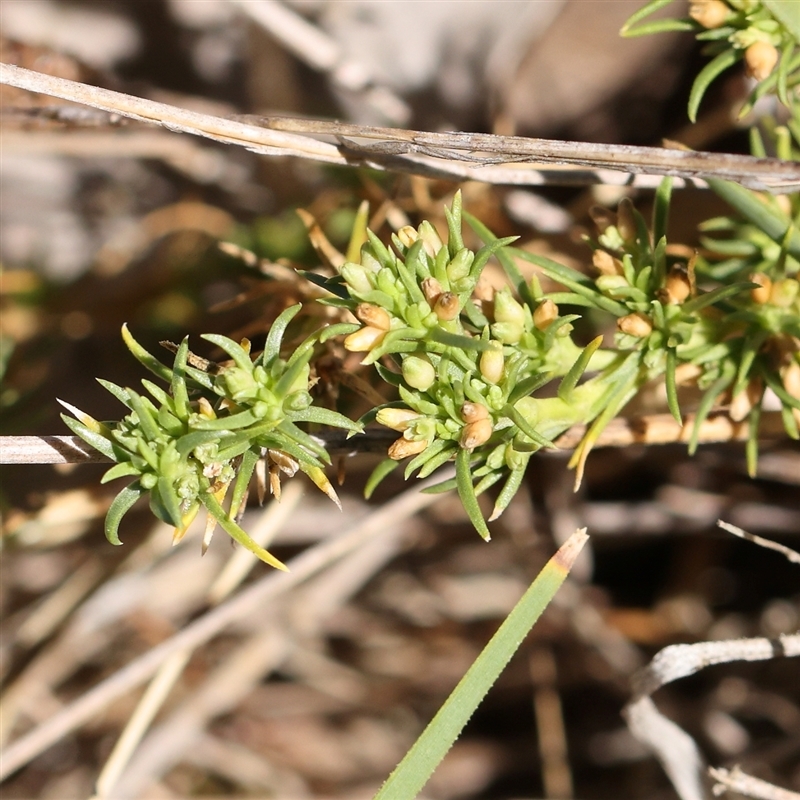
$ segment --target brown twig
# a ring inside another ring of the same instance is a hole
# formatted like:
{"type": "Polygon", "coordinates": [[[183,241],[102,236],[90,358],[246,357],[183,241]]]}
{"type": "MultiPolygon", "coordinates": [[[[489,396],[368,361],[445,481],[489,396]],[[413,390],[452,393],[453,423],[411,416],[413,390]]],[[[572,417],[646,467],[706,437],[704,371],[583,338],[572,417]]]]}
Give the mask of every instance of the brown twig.
{"type": "Polygon", "coordinates": [[[560,171],[559,167],[582,167],[581,183],[611,183],[631,185],[626,173],[662,176],[668,174],[694,185],[711,176],[737,182],[750,188],[784,193],[800,187],[800,166],[792,162],[747,156],[620,145],[606,145],[470,133],[436,133],[284,118],[265,119],[255,124],[190,111],[181,108],[39,73],[9,64],[0,64],[0,83],[105,110],[118,115],[239,146],[264,155],[297,157],[341,165],[360,165],[458,181],[473,180],[504,185],[540,185],[561,178],[561,182],[575,183],[575,174],[560,171]],[[336,145],[312,137],[322,135],[335,138],[336,145]],[[549,164],[556,168],[544,171],[536,164],[549,164]],[[366,145],[345,137],[367,139],[366,145]]]}
{"type": "MultiPolygon", "coordinates": [[[[0,464],[35,464],[102,463],[108,460],[75,436],[1,436],[0,441],[0,464]]],[[[693,417],[689,416],[681,427],[670,414],[657,414],[628,419],[620,418],[611,421],[601,434],[595,447],[622,447],[637,444],[655,445],[688,442],[694,423],[693,417]]],[[[321,432],[314,436],[332,455],[344,455],[369,452],[384,452],[396,437],[396,433],[382,429],[368,429],[364,434],[348,439],[346,434],[335,431],[321,432]]],[[[747,440],[749,430],[747,422],[734,422],[724,413],[711,414],[701,425],[699,439],[700,443],[713,443],[747,440]]],[[[761,436],[783,436],[782,416],[777,411],[762,414],[759,430],[761,436]]],[[[585,433],[585,426],[579,425],[570,429],[554,442],[559,450],[572,450],[578,444],[585,433]]]]}

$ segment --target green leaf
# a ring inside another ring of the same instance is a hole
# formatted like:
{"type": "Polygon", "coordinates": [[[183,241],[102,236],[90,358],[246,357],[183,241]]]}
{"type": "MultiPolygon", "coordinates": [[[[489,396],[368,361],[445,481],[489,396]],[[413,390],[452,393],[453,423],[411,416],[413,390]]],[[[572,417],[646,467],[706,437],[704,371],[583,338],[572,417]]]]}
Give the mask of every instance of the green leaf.
{"type": "Polygon", "coordinates": [[[110,507],[106,515],[104,527],[107,540],[113,545],[121,545],[122,543],[118,536],[118,529],[122,518],[140,498],[146,492],[137,481],[131,484],[120,492],[115,498],[110,507]]]}
{"type": "Polygon", "coordinates": [[[167,367],[159,361],[142,347],[134,338],[128,329],[127,324],[123,324],[121,331],[123,340],[130,351],[139,362],[155,375],[167,383],[171,383],[172,377],[172,370],[167,367]]]}
{"type": "MultiPolygon", "coordinates": [[[[536,303],[532,295],[531,290],[513,259],[504,248],[495,253],[498,260],[519,297],[525,301],[531,308],[535,307],[536,303]]],[[[483,242],[490,244],[498,239],[479,219],[464,211],[464,216],[470,227],[480,238],[483,242]]]]}
{"type": "Polygon", "coordinates": [[[688,109],[688,115],[691,121],[695,122],[700,103],[708,87],[721,73],[735,64],[742,56],[742,51],[730,47],[719,54],[701,70],[695,79],[690,94],[688,109]]]}
{"type": "Polygon", "coordinates": [[[755,225],[775,242],[781,244],[790,231],[789,240],[787,244],[787,252],[796,259],[800,259],[800,232],[791,229],[791,222],[778,210],[771,204],[764,203],[757,194],[735,183],[714,178],[708,178],[707,182],[714,192],[755,225]]]}
{"type": "Polygon", "coordinates": [[[191,411],[186,383],[186,368],[188,356],[188,335],[182,341],[175,358],[172,370],[173,375],[171,383],[171,391],[175,415],[182,421],[186,421],[189,417],[191,411]]]}
{"type": "Polygon", "coordinates": [[[223,442],[223,438],[229,438],[230,434],[226,431],[210,430],[194,430],[192,432],[179,437],[175,444],[178,453],[182,456],[186,456],[192,452],[196,447],[213,442],[220,442],[221,446],[228,443],[227,441],[223,442]]]}
{"type": "Polygon", "coordinates": [[[518,409],[509,404],[504,408],[502,413],[510,418],[525,436],[532,440],[539,448],[555,448],[554,443],[549,439],[538,432],[521,413],[518,409]]]}
{"type": "Polygon", "coordinates": [[[466,512],[473,525],[484,540],[489,542],[491,535],[481,512],[473,486],[470,466],[471,454],[468,450],[460,448],[456,458],[456,484],[459,496],[466,512]]]}
{"type": "Polygon", "coordinates": [[[288,571],[287,567],[279,560],[266,550],[258,545],[242,528],[232,520],[214,495],[208,490],[200,493],[200,500],[211,515],[231,538],[266,563],[282,571],[288,571]]]}
{"type": "Polygon", "coordinates": [[[194,420],[193,425],[196,430],[209,431],[227,431],[240,429],[263,421],[260,417],[256,416],[252,409],[248,409],[232,415],[213,419],[207,419],[205,418],[194,420]]]}
{"type": "Polygon", "coordinates": [[[271,364],[273,360],[280,356],[280,350],[283,337],[288,326],[291,321],[302,308],[302,304],[299,303],[284,310],[275,320],[270,328],[262,355],[259,362],[264,366],[271,364]]]}
{"type": "Polygon", "coordinates": [[[667,229],[673,182],[672,177],[664,177],[661,182],[655,196],[654,201],[652,224],[653,234],[653,241],[657,243],[663,238],[667,237],[667,229]]]}
{"type": "Polygon", "coordinates": [[[698,447],[700,430],[702,424],[708,416],[712,409],[714,404],[719,396],[733,381],[735,374],[734,368],[730,365],[726,364],[723,370],[723,374],[714,382],[704,394],[701,400],[697,410],[688,450],[690,455],[694,455],[698,447]]]}
{"type": "Polygon", "coordinates": [[[796,42],[800,43],[800,4],[795,0],[762,0],[763,4],[786,29],[792,35],[796,42]]]}
{"type": "Polygon", "coordinates": [[[464,248],[464,245],[461,231],[462,207],[462,195],[459,189],[454,195],[451,208],[444,206],[444,211],[448,228],[448,250],[450,258],[454,258],[457,253],[464,248]]]}
{"type": "Polygon", "coordinates": [[[101,434],[91,430],[82,423],[61,413],[61,418],[66,425],[78,436],[93,448],[108,458],[113,461],[118,461],[119,458],[112,442],[101,434]]]}
{"type": "Polygon", "coordinates": [[[676,351],[672,348],[667,349],[666,361],[665,382],[668,408],[679,425],[682,425],[682,417],[677,395],[676,373],[677,361],[676,351]]]}
{"type": "Polygon", "coordinates": [[[307,422],[341,428],[355,433],[359,433],[363,432],[363,427],[358,423],[351,420],[342,414],[329,409],[312,406],[300,412],[292,412],[287,414],[287,418],[295,422],[307,422]]]}
{"type": "Polygon", "coordinates": [[[690,315],[695,313],[703,308],[740,293],[756,287],[758,285],[748,281],[729,284],[699,295],[683,304],[681,309],[684,314],[690,315]]]}
{"type": "Polygon", "coordinates": [[[131,462],[122,462],[110,468],[102,477],[100,483],[104,484],[121,477],[128,477],[140,474],[140,470],[131,462]]]}
{"type": "Polygon", "coordinates": [[[260,457],[261,448],[253,447],[244,452],[238,470],[231,497],[230,514],[234,519],[240,516],[247,498],[247,494],[251,478],[260,457]]]}
{"type": "Polygon", "coordinates": [[[508,477],[496,501],[491,515],[488,521],[493,521],[500,517],[503,512],[507,507],[517,492],[526,473],[527,459],[526,466],[513,470],[508,477]]]}
{"type": "Polygon", "coordinates": [[[233,360],[237,367],[251,373],[254,365],[248,352],[239,344],[227,337],[217,334],[202,334],[201,338],[214,344],[226,353],[233,360]]]}
{"type": "Polygon", "coordinates": [[[593,340],[583,349],[574,363],[560,383],[557,393],[559,398],[569,404],[572,393],[579,380],[587,368],[591,358],[603,342],[603,336],[598,336],[593,340]]]}
{"type": "Polygon", "coordinates": [[[508,663],[563,582],[588,537],[584,529],[573,534],[545,566],[483,650],[430,723],[378,792],[373,800],[414,800],[451,747],[489,690],[508,663]]]}
{"type": "Polygon", "coordinates": [[[376,466],[368,478],[364,491],[365,497],[368,501],[380,483],[399,466],[399,462],[393,459],[387,457],[376,466]]]}

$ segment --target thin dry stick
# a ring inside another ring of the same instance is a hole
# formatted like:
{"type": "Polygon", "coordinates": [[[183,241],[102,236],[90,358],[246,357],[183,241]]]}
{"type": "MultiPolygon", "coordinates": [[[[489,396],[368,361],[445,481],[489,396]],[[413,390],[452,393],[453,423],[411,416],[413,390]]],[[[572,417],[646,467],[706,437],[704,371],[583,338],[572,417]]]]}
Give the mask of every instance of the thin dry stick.
{"type": "MultiPolygon", "coordinates": [[[[505,185],[539,185],[556,180],[574,184],[576,176],[554,170],[542,171],[531,163],[585,167],[578,179],[582,184],[604,183],[606,170],[649,175],[671,175],[696,184],[696,180],[712,176],[737,182],[750,188],[784,193],[800,188],[800,165],[793,162],[747,156],[616,145],[604,145],[469,133],[434,133],[285,118],[262,119],[259,125],[188,111],[181,108],[43,74],[8,64],[0,64],[0,83],[105,110],[110,113],[239,146],[264,155],[297,157],[341,165],[361,164],[380,169],[462,181],[474,180],[505,185]],[[332,144],[314,139],[312,135],[334,137],[340,144],[332,144]],[[355,137],[377,141],[364,145],[344,138],[355,137]]],[[[618,173],[613,183],[633,183],[618,173]]]]}
{"type": "MultiPolygon", "coordinates": [[[[0,464],[104,463],[108,460],[75,436],[1,436],[0,441],[0,464]]],[[[628,419],[620,418],[611,421],[600,435],[595,447],[622,447],[637,444],[655,445],[688,442],[694,425],[694,416],[688,416],[681,427],[670,414],[657,414],[628,419]]],[[[345,435],[335,431],[315,433],[315,437],[333,456],[369,452],[384,452],[397,436],[395,432],[371,428],[365,434],[348,439],[345,435]]],[[[722,411],[710,415],[700,426],[699,443],[710,443],[748,440],[748,421],[735,422],[722,411]]],[[[777,412],[766,412],[760,417],[759,434],[763,437],[782,436],[784,432],[781,414],[777,412]]],[[[585,426],[575,425],[554,442],[559,450],[571,450],[579,443],[586,431],[585,426]]]]}
{"type": "Polygon", "coordinates": [[[623,713],[634,736],[650,748],[662,764],[682,800],[704,800],[706,796],[703,778],[704,761],[694,740],[673,722],[660,713],[651,699],[650,695],[669,682],[695,673],[709,666],[734,661],[753,661],[768,660],[780,656],[793,657],[800,656],[800,633],[768,639],[763,637],[747,639],[705,642],[669,646],[661,650],[634,678],[634,700],[627,705],[623,713]]]}
{"type": "Polygon", "coordinates": [[[397,519],[409,516],[436,502],[440,495],[423,494],[420,490],[439,481],[442,476],[419,484],[387,503],[368,517],[336,538],[322,543],[304,552],[289,562],[290,572],[269,574],[127,665],[94,687],[61,711],[14,742],[0,753],[0,780],[13,773],[63,737],[86,722],[112,702],[149,679],[168,656],[178,651],[195,648],[209,640],[227,627],[281,596],[356,548],[363,542],[373,537],[398,535],[397,519]]]}
{"type": "Polygon", "coordinates": [[[96,792],[93,800],[100,800],[111,797],[111,792],[124,770],[140,741],[186,666],[191,655],[192,650],[184,650],[172,654],[161,666],[139,702],[99,775],[96,784],[96,792]]]}
{"type": "Polygon", "coordinates": [[[730,770],[722,768],[709,768],[709,775],[718,782],[713,788],[714,795],[718,796],[727,791],[731,791],[760,800],[800,800],[800,794],[774,785],[744,773],[738,766],[730,770]]]}
{"type": "Polygon", "coordinates": [[[791,562],[800,564],[800,553],[788,547],[778,543],[750,533],[730,523],[718,519],[717,526],[737,536],[764,548],[773,550],[784,555],[791,562]]]}

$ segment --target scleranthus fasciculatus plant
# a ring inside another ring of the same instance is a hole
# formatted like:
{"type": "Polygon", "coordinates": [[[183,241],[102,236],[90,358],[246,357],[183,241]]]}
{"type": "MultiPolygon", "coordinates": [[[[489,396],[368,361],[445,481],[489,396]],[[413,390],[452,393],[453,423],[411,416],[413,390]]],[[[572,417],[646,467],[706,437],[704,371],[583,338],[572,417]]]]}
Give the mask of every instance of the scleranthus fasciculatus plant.
{"type": "MultiPolygon", "coordinates": [[[[203,337],[231,357],[224,365],[198,359],[182,341],[170,369],[150,355],[123,329],[124,340],[135,357],[168,386],[142,381],[147,395],[102,382],[130,411],[120,422],[102,423],[69,406],[77,419],[63,417],[73,431],[117,463],[103,479],[134,478],[113,503],[106,522],[106,536],[117,544],[119,520],[138,498],[149,493],[151,510],[181,537],[201,506],[210,514],[205,544],[216,524],[268,563],[283,566],[251,540],[237,523],[256,464],[266,458],[273,491],[279,490],[279,472],[303,471],[332,498],[336,496],[323,471],[329,458],[323,447],[301,427],[308,423],[340,427],[355,435],[373,421],[397,432],[397,438],[367,484],[368,493],[401,462],[407,476],[427,477],[446,462],[455,461],[456,476],[433,490],[456,488],[474,526],[486,540],[490,535],[476,496],[500,482],[490,520],[500,516],[521,484],[530,457],[575,423],[589,426],[571,459],[580,483],[585,461],[600,433],[646,383],[663,379],[670,411],[680,421],[679,387],[689,383],[702,390],[689,449],[697,447],[697,430],[711,410],[725,405],[736,420],[749,419],[748,464],[756,470],[758,423],[763,393],[769,387],[780,400],[787,434],[797,439],[800,414],[800,288],[797,262],[786,246],[752,224],[735,231],[738,238],[714,239],[725,254],[738,243],[740,255],[715,263],[711,249],[702,260],[669,246],[665,237],[672,183],[666,178],[657,194],[650,225],[625,198],[614,213],[597,208],[593,213],[598,235],[585,239],[592,250],[592,276],[511,246],[514,239],[497,239],[477,220],[462,211],[460,193],[446,212],[448,235],[445,243],[429,222],[399,230],[387,245],[367,230],[358,259],[341,263],[334,277],[317,281],[330,293],[320,302],[352,312],[358,323],[340,322],[313,333],[293,353],[281,353],[284,333],[301,306],[287,308],[274,322],[262,353],[252,357],[249,344],[213,334],[203,337]],[[340,336],[346,350],[357,353],[397,395],[356,421],[313,403],[309,366],[317,345],[340,336]],[[615,320],[613,342],[598,336],[583,347],[576,343],[572,325],[588,307],[615,320]],[[510,285],[495,291],[480,276],[492,256],[502,264],[510,285]],[[520,258],[563,289],[544,293],[537,276],[526,282],[517,264],[520,258]],[[462,217],[485,244],[476,252],[463,244],[462,217]]],[[[716,230],[735,225],[729,220],[712,226],[716,230]]]]}

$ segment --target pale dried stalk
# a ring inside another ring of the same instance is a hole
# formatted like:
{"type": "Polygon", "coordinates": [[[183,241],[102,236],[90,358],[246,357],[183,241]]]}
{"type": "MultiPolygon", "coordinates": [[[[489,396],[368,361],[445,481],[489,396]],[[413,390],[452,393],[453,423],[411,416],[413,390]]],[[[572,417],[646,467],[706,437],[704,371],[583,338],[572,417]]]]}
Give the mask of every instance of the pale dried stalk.
{"type": "Polygon", "coordinates": [[[782,554],[791,562],[800,564],[800,553],[790,548],[773,541],[750,533],[730,523],[718,519],[717,526],[737,536],[764,548],[773,550],[782,554]]]}
{"type": "Polygon", "coordinates": [[[774,785],[744,773],[739,767],[735,767],[731,770],[720,768],[709,768],[709,775],[718,782],[713,788],[713,795],[718,796],[727,791],[731,791],[760,800],[800,800],[800,794],[774,785]]]}
{"type": "MultiPolygon", "coordinates": [[[[0,464],[34,464],[101,463],[108,460],[75,436],[2,436],[0,440],[0,464]]],[[[681,427],[670,414],[657,414],[628,419],[620,418],[611,421],[600,435],[595,447],[622,447],[637,444],[655,445],[688,442],[694,423],[693,415],[688,416],[681,427]]],[[[315,433],[315,437],[333,456],[368,452],[384,452],[396,437],[395,432],[369,429],[365,434],[350,439],[336,431],[315,433]]],[[[735,422],[723,413],[711,414],[700,426],[699,443],[715,443],[747,440],[749,428],[747,421],[735,422]]],[[[784,430],[780,412],[764,412],[761,417],[759,432],[761,436],[783,436],[784,430]]],[[[576,425],[554,441],[559,450],[571,450],[579,443],[586,430],[585,426],[576,425]]]]}
{"type": "Polygon", "coordinates": [[[707,794],[704,783],[705,763],[697,745],[689,735],[657,709],[650,695],[669,682],[695,673],[711,665],[739,661],[762,661],[782,656],[789,657],[800,656],[800,633],[768,639],[763,637],[723,641],[709,641],[692,644],[672,645],[662,649],[634,679],[635,699],[626,706],[623,713],[634,736],[650,748],[662,764],[682,800],[706,800],[707,794]]]}
{"type": "Polygon", "coordinates": [[[0,83],[86,105],[118,115],[239,146],[264,155],[297,157],[341,165],[357,165],[461,181],[473,180],[504,185],[539,185],[559,179],[563,183],[609,183],[640,186],[624,173],[676,176],[694,185],[711,176],[737,182],[750,188],[784,193],[800,188],[800,165],[793,162],[747,156],[619,145],[605,145],[469,133],[435,133],[286,118],[262,119],[257,125],[205,114],[47,75],[8,64],[0,64],[0,83]],[[554,169],[543,171],[533,164],[584,167],[579,176],[554,169]],[[313,135],[333,137],[339,144],[318,141],[313,135]],[[344,137],[355,137],[374,141],[362,145],[344,137]]]}
{"type": "Polygon", "coordinates": [[[197,648],[231,625],[264,607],[374,537],[388,537],[400,534],[397,522],[438,501],[441,495],[422,494],[420,490],[440,480],[442,476],[417,485],[386,504],[340,535],[305,551],[289,562],[290,573],[272,572],[221,605],[211,610],[164,642],[151,649],[94,687],[61,711],[12,743],[0,753],[0,780],[13,773],[63,737],[85,723],[111,703],[149,679],[167,658],[179,651],[197,648]]]}

